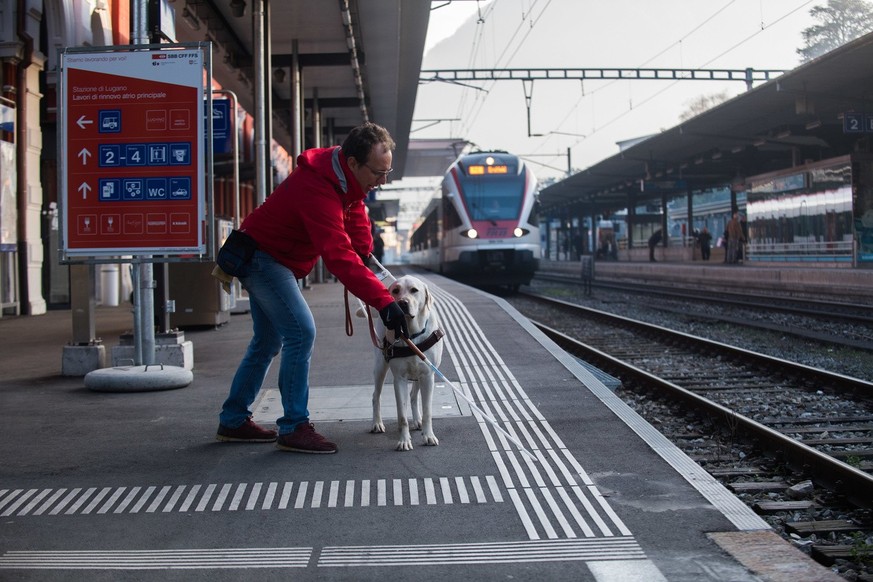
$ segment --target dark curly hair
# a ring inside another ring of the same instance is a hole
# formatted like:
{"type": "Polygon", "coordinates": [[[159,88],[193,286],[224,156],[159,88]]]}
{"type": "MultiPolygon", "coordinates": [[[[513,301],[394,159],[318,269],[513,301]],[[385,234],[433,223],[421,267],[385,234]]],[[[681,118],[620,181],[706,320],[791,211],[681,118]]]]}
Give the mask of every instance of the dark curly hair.
{"type": "Polygon", "coordinates": [[[355,158],[359,162],[363,164],[367,162],[371,150],[374,145],[381,143],[385,145],[389,150],[393,151],[396,145],[388,130],[372,122],[367,122],[352,129],[342,144],[342,152],[347,159],[355,158]]]}

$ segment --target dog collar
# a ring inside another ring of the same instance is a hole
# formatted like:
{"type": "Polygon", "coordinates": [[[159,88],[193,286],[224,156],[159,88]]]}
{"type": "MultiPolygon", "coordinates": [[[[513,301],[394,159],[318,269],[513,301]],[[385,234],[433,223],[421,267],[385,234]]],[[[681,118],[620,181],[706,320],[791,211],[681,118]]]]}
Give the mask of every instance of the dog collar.
{"type": "MultiPolygon", "coordinates": [[[[428,319],[420,332],[416,333],[409,337],[410,340],[413,340],[418,337],[425,333],[428,328],[429,324],[429,319],[428,319]]],[[[401,341],[399,339],[395,341],[401,341]]]]}

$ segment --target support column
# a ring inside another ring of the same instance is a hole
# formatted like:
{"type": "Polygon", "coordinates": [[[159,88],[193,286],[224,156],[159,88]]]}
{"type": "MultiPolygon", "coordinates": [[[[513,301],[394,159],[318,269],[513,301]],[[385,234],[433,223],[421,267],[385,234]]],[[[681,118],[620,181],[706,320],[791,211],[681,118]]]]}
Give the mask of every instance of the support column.
{"type": "Polygon", "coordinates": [[[669,245],[668,238],[669,240],[668,225],[668,202],[666,194],[662,194],[661,205],[661,224],[662,234],[661,245],[666,249],[669,245]]]}
{"type": "Polygon", "coordinates": [[[254,45],[255,100],[254,131],[256,202],[256,206],[262,204],[269,193],[268,188],[267,171],[270,166],[269,147],[267,141],[267,134],[268,114],[265,76],[269,63],[265,58],[264,42],[265,26],[264,0],[252,0],[252,10],[254,45]]]}
{"type": "Polygon", "coordinates": [[[304,148],[303,144],[304,124],[304,107],[302,97],[302,72],[299,61],[299,53],[298,42],[296,39],[292,41],[292,61],[290,74],[291,80],[291,94],[290,98],[292,131],[292,164],[296,168],[296,159],[302,152],[304,148]]]}
{"type": "Polygon", "coordinates": [[[692,238],[691,246],[692,248],[691,256],[692,260],[695,260],[696,241],[693,236],[694,227],[693,224],[693,210],[692,191],[689,186],[686,191],[687,201],[687,236],[692,238]]]}
{"type": "Polygon", "coordinates": [[[46,302],[42,294],[42,271],[44,252],[41,234],[43,195],[40,173],[40,162],[42,150],[42,134],[40,129],[40,103],[43,95],[39,92],[39,76],[45,61],[34,53],[28,66],[20,65],[19,84],[20,97],[17,110],[19,138],[18,203],[18,247],[22,313],[30,315],[44,314],[47,310],[46,302]]]}
{"type": "Polygon", "coordinates": [[[273,182],[274,173],[272,161],[273,135],[272,127],[273,111],[273,105],[272,101],[273,93],[272,85],[273,77],[270,64],[272,60],[271,13],[270,0],[260,0],[262,4],[263,38],[263,47],[264,53],[263,57],[264,99],[265,110],[264,114],[265,124],[264,132],[265,144],[265,150],[267,155],[265,171],[265,192],[271,193],[275,186],[273,182]]]}
{"type": "Polygon", "coordinates": [[[322,148],[322,140],[321,138],[323,133],[321,112],[318,93],[318,87],[313,88],[313,94],[311,120],[313,140],[312,147],[317,148],[322,148]]]}

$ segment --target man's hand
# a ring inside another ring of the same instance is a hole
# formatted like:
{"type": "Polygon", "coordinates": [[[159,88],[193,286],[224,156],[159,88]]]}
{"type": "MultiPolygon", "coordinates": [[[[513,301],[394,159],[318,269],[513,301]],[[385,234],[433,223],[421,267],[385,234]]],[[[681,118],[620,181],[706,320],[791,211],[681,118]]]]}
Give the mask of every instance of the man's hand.
{"type": "Polygon", "coordinates": [[[396,302],[393,302],[378,312],[387,330],[392,330],[396,336],[409,337],[409,333],[405,315],[401,308],[396,302]]]}

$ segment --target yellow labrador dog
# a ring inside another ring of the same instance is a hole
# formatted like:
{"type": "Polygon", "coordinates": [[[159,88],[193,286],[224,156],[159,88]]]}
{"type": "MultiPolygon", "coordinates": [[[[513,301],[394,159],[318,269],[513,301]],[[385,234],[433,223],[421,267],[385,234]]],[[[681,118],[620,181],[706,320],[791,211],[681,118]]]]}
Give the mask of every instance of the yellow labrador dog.
{"type": "MultiPolygon", "coordinates": [[[[392,372],[400,436],[395,450],[406,451],[413,449],[410,430],[421,429],[425,445],[435,446],[439,444],[432,425],[432,401],[434,386],[434,370],[411,350],[401,338],[390,344],[386,338],[386,331],[380,319],[374,318],[375,336],[382,339],[383,349],[376,349],[374,367],[373,420],[372,433],[385,433],[385,427],[381,414],[381,393],[388,371],[392,372]],[[412,424],[408,422],[407,413],[411,404],[412,424]],[[412,385],[410,394],[409,381],[412,385]]],[[[443,335],[437,314],[433,307],[433,298],[425,282],[413,276],[402,276],[389,286],[389,291],[406,315],[411,340],[435,367],[440,367],[443,345],[440,339],[443,335]]]]}

